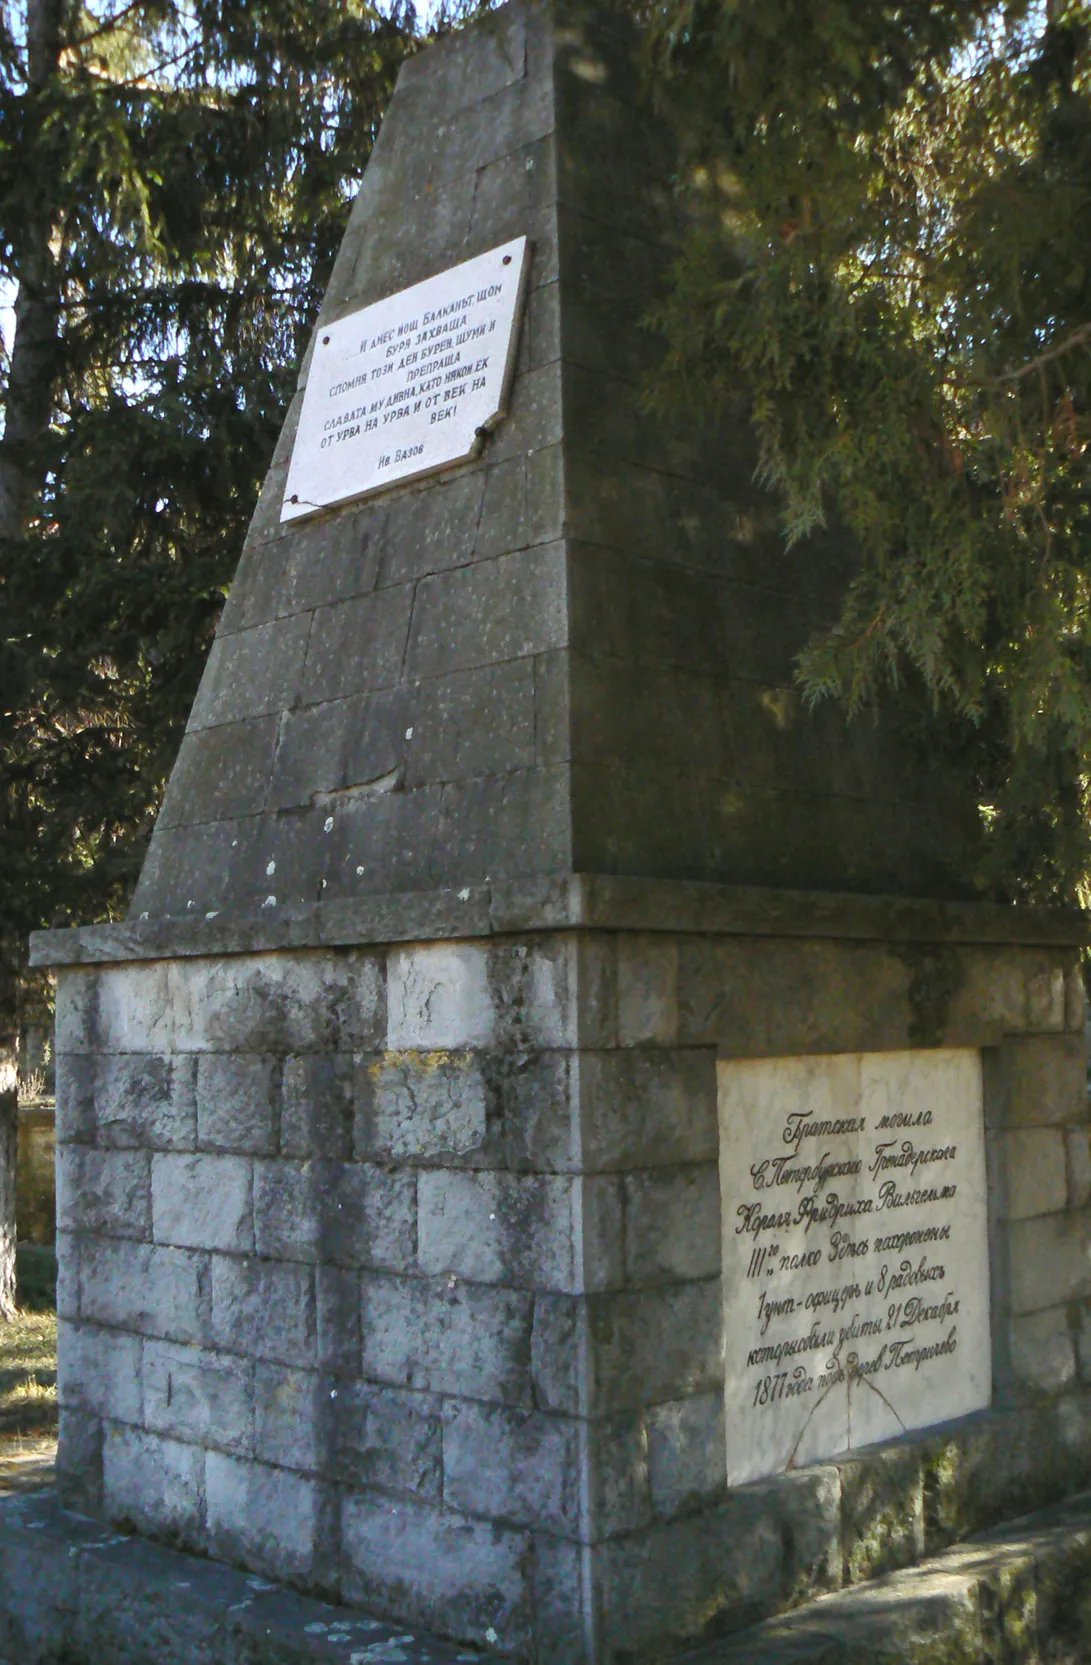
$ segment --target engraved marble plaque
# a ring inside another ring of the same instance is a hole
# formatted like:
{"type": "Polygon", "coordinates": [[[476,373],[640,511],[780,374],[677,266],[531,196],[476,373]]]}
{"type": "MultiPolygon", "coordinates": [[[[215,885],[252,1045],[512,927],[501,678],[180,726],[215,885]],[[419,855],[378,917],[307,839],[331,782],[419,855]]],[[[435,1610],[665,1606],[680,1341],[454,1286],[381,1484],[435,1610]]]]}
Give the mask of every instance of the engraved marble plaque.
{"type": "Polygon", "coordinates": [[[316,341],[290,463],[280,518],[283,523],[343,501],[364,497],[403,480],[429,474],[474,457],[506,409],[529,261],[528,239],[521,237],[351,314],[324,328],[316,341]]]}
{"type": "Polygon", "coordinates": [[[948,1049],[720,1063],[719,1071],[720,1161],[723,1213],[728,1483],[738,1484],[972,1412],[990,1403],[991,1367],[986,1185],[980,1056],[974,1050],[948,1049]]]}

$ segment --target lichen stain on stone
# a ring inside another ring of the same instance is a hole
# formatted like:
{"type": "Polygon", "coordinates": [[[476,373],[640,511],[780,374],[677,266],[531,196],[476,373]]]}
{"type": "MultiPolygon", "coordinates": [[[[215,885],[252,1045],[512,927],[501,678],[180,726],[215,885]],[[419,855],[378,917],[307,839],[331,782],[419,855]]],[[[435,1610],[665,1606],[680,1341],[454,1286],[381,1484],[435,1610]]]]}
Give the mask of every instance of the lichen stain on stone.
{"type": "Polygon", "coordinates": [[[443,1068],[452,1068],[466,1073],[471,1067],[473,1062],[472,1053],[442,1049],[423,1051],[412,1049],[387,1050],[367,1066],[368,1075],[377,1080],[388,1068],[409,1068],[423,1074],[432,1074],[443,1068]]]}
{"type": "Polygon", "coordinates": [[[956,1440],[946,1440],[926,1455],[922,1468],[925,1537],[929,1553],[957,1539],[962,1529],[960,1497],[963,1486],[963,1452],[956,1440]]]}

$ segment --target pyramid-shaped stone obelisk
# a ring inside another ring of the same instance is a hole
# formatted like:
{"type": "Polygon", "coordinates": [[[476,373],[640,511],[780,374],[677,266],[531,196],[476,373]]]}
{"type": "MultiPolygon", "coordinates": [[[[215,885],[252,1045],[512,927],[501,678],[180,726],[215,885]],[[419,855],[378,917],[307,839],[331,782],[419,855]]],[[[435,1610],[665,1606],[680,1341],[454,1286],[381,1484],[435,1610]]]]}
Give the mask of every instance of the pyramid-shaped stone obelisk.
{"type": "Polygon", "coordinates": [[[637,78],[623,34],[599,23],[591,46],[575,21],[552,30],[522,11],[506,10],[481,27],[472,54],[454,38],[406,64],[356,203],[317,329],[517,236],[531,239],[531,266],[509,414],[474,462],[285,524],[280,516],[302,391],[285,426],[178,759],[132,910],[136,916],[251,910],[381,893],[447,889],[520,876],[590,872],[875,893],[958,895],[977,813],[879,728],[803,712],[792,685],[793,658],[814,628],[829,621],[847,561],[831,540],[784,554],[774,511],[753,486],[753,450],[744,415],[718,433],[666,431],[639,408],[640,382],[658,347],[646,326],[676,235],[667,134],[637,103],[637,78]]]}

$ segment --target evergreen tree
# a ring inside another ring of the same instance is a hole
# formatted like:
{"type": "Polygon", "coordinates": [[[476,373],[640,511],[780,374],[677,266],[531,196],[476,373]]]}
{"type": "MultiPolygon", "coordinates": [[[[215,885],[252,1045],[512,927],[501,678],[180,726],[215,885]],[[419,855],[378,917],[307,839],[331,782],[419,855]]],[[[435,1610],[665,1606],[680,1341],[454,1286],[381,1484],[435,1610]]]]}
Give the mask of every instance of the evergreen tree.
{"type": "Polygon", "coordinates": [[[400,61],[414,41],[413,8],[381,14],[359,0],[29,0],[0,6],[0,274],[16,292],[14,339],[3,372],[4,435],[0,447],[0,1314],[11,1311],[14,1048],[28,932],[39,925],[109,917],[126,903],[295,377],[297,364],[400,61]]]}
{"type": "Polygon", "coordinates": [[[991,853],[975,877],[984,894],[1066,900],[1085,895],[1091,872],[1091,473],[1091,10],[1085,0],[905,0],[672,0],[642,10],[655,85],[682,142],[680,185],[693,217],[662,319],[671,347],[654,398],[718,412],[746,385],[765,479],[782,501],[785,537],[799,540],[832,516],[854,536],[860,563],[837,626],[804,652],[798,674],[811,699],[839,696],[855,714],[899,688],[903,699],[922,689],[931,700],[930,742],[955,746],[975,779],[991,853]]]}

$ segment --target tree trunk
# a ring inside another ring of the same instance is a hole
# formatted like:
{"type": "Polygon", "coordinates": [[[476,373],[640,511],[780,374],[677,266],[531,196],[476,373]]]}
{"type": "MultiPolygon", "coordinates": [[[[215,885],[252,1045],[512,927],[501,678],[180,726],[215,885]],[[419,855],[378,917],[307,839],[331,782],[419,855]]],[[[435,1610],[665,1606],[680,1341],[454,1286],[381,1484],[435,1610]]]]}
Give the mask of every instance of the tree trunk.
{"type": "MultiPolygon", "coordinates": [[[[4,406],[4,435],[0,447],[0,539],[17,539],[23,532],[41,485],[33,466],[33,449],[48,428],[53,406],[53,387],[60,306],[60,273],[54,246],[56,227],[52,203],[42,203],[40,217],[27,230],[15,258],[18,282],[14,311],[15,325],[4,406]]],[[[63,0],[27,0],[27,91],[32,102],[40,100],[56,73],[60,57],[63,0]]]]}
{"type": "MultiPolygon", "coordinates": [[[[60,274],[55,248],[55,204],[45,200],[38,219],[27,230],[15,252],[14,264],[18,282],[15,306],[15,326],[4,405],[4,432],[0,447],[0,545],[19,539],[25,530],[43,484],[33,455],[52,418],[60,301],[60,274]]],[[[15,1313],[16,1184],[18,1080],[19,980],[23,962],[22,945],[0,938],[0,1320],[9,1320],[15,1313]]],[[[60,62],[63,0],[27,0],[27,93],[31,103],[40,105],[60,62]]]]}
{"type": "Polygon", "coordinates": [[[13,944],[0,942],[0,1321],[11,1320],[16,1310],[16,1227],[15,1202],[17,1150],[18,1064],[18,1042],[19,1014],[17,962],[13,944]]]}

